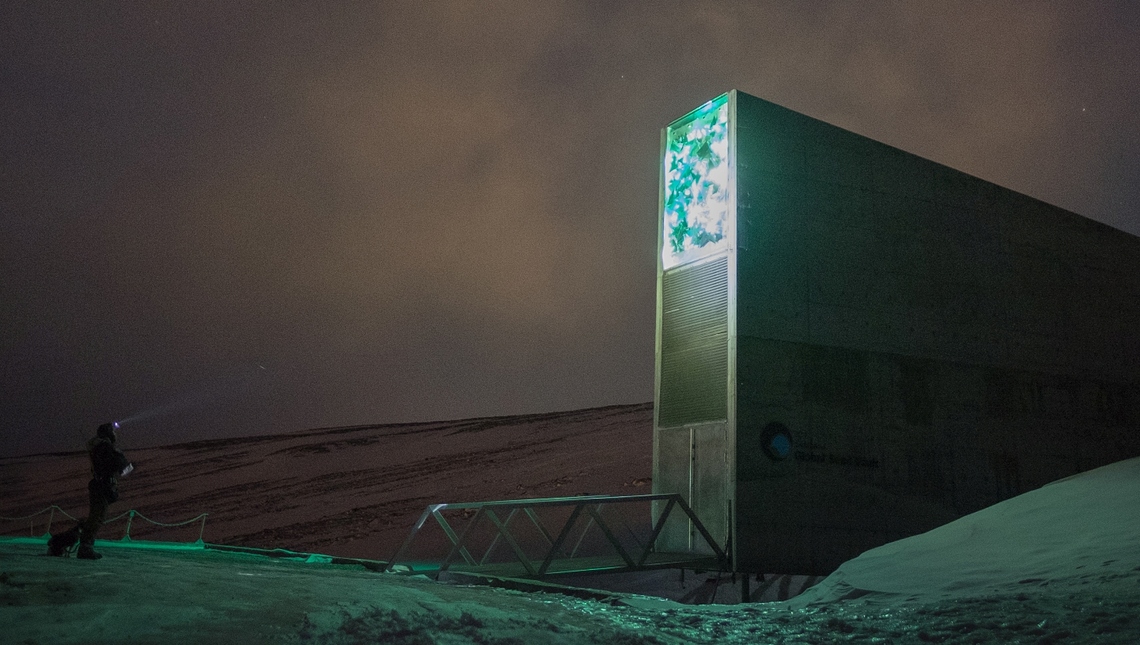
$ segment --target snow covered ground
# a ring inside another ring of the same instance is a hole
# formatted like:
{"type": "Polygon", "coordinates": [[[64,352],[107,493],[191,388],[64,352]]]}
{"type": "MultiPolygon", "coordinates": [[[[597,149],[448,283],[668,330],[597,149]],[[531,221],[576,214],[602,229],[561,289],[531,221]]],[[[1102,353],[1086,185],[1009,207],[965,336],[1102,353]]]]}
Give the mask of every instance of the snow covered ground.
{"type": "Polygon", "coordinates": [[[1091,589],[1120,580],[1140,581],[1140,459],[1129,459],[1067,478],[984,509],[926,533],[879,547],[848,561],[824,581],[793,601],[797,605],[869,597],[881,602],[974,598],[993,593],[1021,593],[1034,588],[1046,589],[1054,585],[1091,589]]]}
{"type": "MultiPolygon", "coordinates": [[[[0,541],[0,643],[198,642],[351,643],[872,643],[1140,643],[1140,459],[1132,459],[1059,481],[923,534],[874,549],[850,561],[822,582],[790,602],[693,606],[643,596],[612,594],[590,598],[447,584],[374,571],[358,564],[330,564],[204,550],[174,551],[104,546],[105,559],[95,562],[43,557],[43,545],[0,541]]],[[[212,461],[234,488],[212,498],[238,502],[242,492],[272,508],[275,500],[261,488],[279,485],[304,507],[285,519],[268,518],[300,542],[265,546],[305,546],[303,511],[318,518],[343,513],[302,496],[306,488],[325,482],[316,499],[350,505],[352,490],[329,485],[338,463],[357,474],[367,460],[391,459],[377,451],[361,457],[335,444],[336,437],[364,440],[369,434],[348,432],[262,440],[259,450],[273,462],[271,470],[259,470],[253,448],[229,465],[212,461]],[[340,459],[281,461],[282,455],[330,455],[340,459]],[[281,467],[286,463],[319,465],[316,473],[281,467]]],[[[542,438],[574,447],[573,431],[548,418],[515,427],[508,443],[521,447],[516,465],[486,439],[485,456],[470,457],[486,468],[486,459],[503,459],[503,467],[482,473],[496,487],[558,481],[561,463],[563,487],[601,475],[581,470],[582,456],[564,462],[558,451],[545,451],[542,438]]],[[[30,506],[31,494],[20,488],[38,477],[61,490],[74,484],[75,473],[51,465],[54,456],[0,461],[0,479],[7,494],[30,506]]],[[[177,459],[207,460],[223,456],[200,446],[152,454],[151,465],[164,463],[175,473],[177,459]]],[[[177,481],[168,482],[163,493],[158,481],[146,482],[144,499],[184,498],[177,481]]],[[[456,426],[419,428],[443,447],[456,426]]],[[[621,474],[610,485],[631,489],[637,470],[608,465],[621,474]]],[[[617,422],[628,422],[643,410],[610,411],[617,422]]],[[[186,479],[186,489],[206,488],[205,480],[186,479]]],[[[467,458],[452,453],[450,463],[464,469],[467,458]]],[[[322,540],[338,534],[322,528],[322,540]]]]}
{"type": "Polygon", "coordinates": [[[213,551],[174,551],[103,547],[106,557],[96,562],[43,557],[42,546],[0,543],[0,640],[13,643],[194,642],[365,643],[753,643],[757,642],[1140,643],[1140,458],[1069,478],[989,508],[928,533],[880,547],[853,560],[808,592],[789,602],[694,607],[646,597],[616,594],[604,600],[435,583],[424,579],[375,572],[361,566],[314,563],[213,551]]]}

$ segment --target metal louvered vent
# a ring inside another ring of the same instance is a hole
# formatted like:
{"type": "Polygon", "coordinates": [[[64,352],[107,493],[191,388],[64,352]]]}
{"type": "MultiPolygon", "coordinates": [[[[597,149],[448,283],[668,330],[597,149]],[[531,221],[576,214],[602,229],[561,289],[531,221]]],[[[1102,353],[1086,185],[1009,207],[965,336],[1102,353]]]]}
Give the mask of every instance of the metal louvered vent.
{"type": "Polygon", "coordinates": [[[660,427],[672,427],[690,423],[722,420],[727,417],[728,319],[727,258],[722,257],[713,261],[693,266],[682,266],[664,273],[662,279],[662,325],[661,364],[658,422],[660,427]]]}

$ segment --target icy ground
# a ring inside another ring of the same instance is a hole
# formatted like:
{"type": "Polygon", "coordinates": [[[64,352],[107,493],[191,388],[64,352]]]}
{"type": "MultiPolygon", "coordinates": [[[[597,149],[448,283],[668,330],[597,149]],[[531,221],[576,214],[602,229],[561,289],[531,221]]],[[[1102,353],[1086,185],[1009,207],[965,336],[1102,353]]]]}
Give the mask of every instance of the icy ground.
{"type": "Polygon", "coordinates": [[[1115,464],[1043,487],[930,532],[867,552],[800,597],[785,603],[695,607],[635,596],[614,596],[607,600],[584,600],[565,595],[450,585],[374,572],[363,567],[290,561],[210,551],[176,552],[105,548],[106,558],[96,562],[42,557],[38,547],[0,543],[0,641],[7,643],[193,642],[356,643],[874,643],[1140,643],[1140,458],[1115,464]]]}

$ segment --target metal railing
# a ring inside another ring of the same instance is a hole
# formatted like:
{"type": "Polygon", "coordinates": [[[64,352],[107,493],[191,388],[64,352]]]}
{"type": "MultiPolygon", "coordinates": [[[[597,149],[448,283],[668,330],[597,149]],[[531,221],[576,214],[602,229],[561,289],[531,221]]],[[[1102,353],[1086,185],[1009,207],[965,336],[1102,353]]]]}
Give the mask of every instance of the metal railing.
{"type": "Polygon", "coordinates": [[[435,574],[437,578],[460,560],[471,570],[485,568],[495,550],[502,544],[506,544],[527,576],[537,578],[555,573],[554,564],[560,561],[559,573],[571,568],[564,565],[578,557],[579,550],[591,528],[597,528],[618,558],[614,563],[594,570],[635,570],[652,567],[677,566],[687,561],[708,560],[708,556],[693,553],[673,554],[671,558],[658,558],[657,542],[672,512],[679,508],[712,551],[717,568],[728,569],[728,556],[679,494],[646,494],[619,496],[597,495],[572,497],[507,500],[456,504],[450,503],[428,505],[397,552],[389,561],[386,571],[412,570],[400,564],[405,562],[414,542],[430,517],[436,520],[451,546],[448,554],[439,564],[435,574]],[[614,525],[603,516],[603,508],[626,504],[663,502],[664,506],[652,525],[647,540],[641,541],[623,520],[624,527],[635,540],[632,548],[620,541],[614,525]],[[512,530],[512,524],[521,516],[529,520],[545,544],[545,550],[540,558],[530,558],[512,530]],[[557,532],[550,531],[540,518],[537,509],[569,508],[570,512],[557,532]],[[472,538],[480,527],[492,529],[493,539],[478,559],[471,553],[476,547],[472,538]],[[459,533],[455,530],[443,515],[443,511],[463,511],[468,521],[459,533]],[[589,518],[580,529],[582,518],[589,518]]]}

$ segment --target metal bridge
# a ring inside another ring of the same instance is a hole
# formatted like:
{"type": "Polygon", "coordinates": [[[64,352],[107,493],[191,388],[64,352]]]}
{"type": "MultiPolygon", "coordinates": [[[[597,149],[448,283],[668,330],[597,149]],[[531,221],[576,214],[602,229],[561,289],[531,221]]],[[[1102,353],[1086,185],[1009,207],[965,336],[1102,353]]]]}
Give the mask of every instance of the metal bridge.
{"type": "Polygon", "coordinates": [[[714,539],[679,493],[612,496],[606,495],[434,504],[427,507],[395,555],[388,562],[387,571],[429,574],[438,579],[445,571],[508,578],[540,578],[559,575],[671,568],[723,571],[731,569],[726,552],[714,539]],[[689,522],[690,533],[704,540],[685,553],[658,550],[658,541],[671,516],[679,512],[684,515],[673,520],[689,522]],[[415,545],[432,518],[443,531],[449,551],[442,560],[411,557],[415,545]],[[650,504],[655,512],[646,513],[649,524],[639,523],[640,531],[629,525],[629,513],[650,504]],[[456,521],[465,522],[457,532],[451,523],[456,521]],[[453,516],[450,523],[444,514],[453,516]]]}

